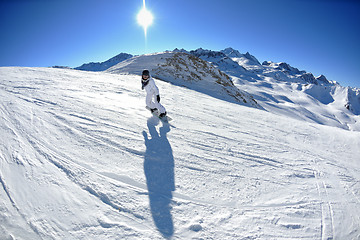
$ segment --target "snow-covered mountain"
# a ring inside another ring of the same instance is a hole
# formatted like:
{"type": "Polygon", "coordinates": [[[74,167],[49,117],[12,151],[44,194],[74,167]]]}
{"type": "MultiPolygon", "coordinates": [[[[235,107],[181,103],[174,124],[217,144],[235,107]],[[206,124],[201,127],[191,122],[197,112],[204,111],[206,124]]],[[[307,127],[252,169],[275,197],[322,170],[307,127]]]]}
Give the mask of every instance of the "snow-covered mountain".
{"type": "MultiPolygon", "coordinates": [[[[244,239],[360,239],[360,233],[360,183],[360,133],[297,119],[285,114],[291,101],[283,93],[293,88],[292,94],[301,98],[313,90],[313,95],[320,92],[314,88],[322,85],[307,85],[283,82],[269,77],[248,87],[269,91],[273,85],[272,102],[279,101],[273,108],[283,109],[284,115],[218,99],[201,92],[156,79],[162,95],[162,102],[174,120],[169,124],[162,123],[145,109],[145,93],[140,89],[139,74],[116,74],[48,68],[8,68],[0,67],[0,239],[244,239]]],[[[342,96],[341,88],[335,88],[330,96],[342,96]]],[[[306,105],[312,105],[315,98],[302,98],[306,105]]],[[[187,61],[189,55],[178,55],[178,61],[187,61]]],[[[129,63],[123,69],[131,70],[129,63]]],[[[146,58],[132,58],[139,61],[146,58]]]]}
{"type": "Polygon", "coordinates": [[[356,88],[343,87],[334,81],[330,81],[323,75],[316,77],[311,73],[295,68],[284,62],[276,63],[269,61],[265,61],[261,64],[255,57],[248,52],[243,54],[233,48],[227,48],[221,51],[214,51],[200,48],[196,50],[188,51],[183,49],[151,54],[136,56],[123,60],[105,71],[117,74],[140,74],[143,69],[148,68],[156,78],[182,86],[225,100],[264,109],[282,115],[290,116],[294,118],[352,130],[360,130],[360,90],[356,88]]]}
{"type": "Polygon", "coordinates": [[[121,53],[110,59],[109,60],[102,62],[93,62],[87,63],[75,68],[75,69],[79,70],[90,71],[103,71],[129,58],[133,57],[133,55],[125,53],[121,53]]]}
{"type": "Polygon", "coordinates": [[[248,52],[246,54],[242,54],[237,50],[232,49],[234,48],[227,48],[221,51],[222,52],[235,61],[239,63],[239,65],[246,66],[247,66],[248,69],[251,66],[255,66],[255,68],[260,65],[260,62],[252,55],[248,52]]]}
{"type": "Polygon", "coordinates": [[[181,86],[185,86],[192,89],[209,95],[221,99],[260,108],[259,106],[252,96],[241,90],[236,87],[228,75],[226,74],[209,62],[188,53],[174,51],[176,52],[167,52],[143,55],[134,57],[124,61],[106,70],[106,72],[118,74],[136,74],[140,75],[143,69],[149,69],[153,77],[181,86]]]}
{"type": "Polygon", "coordinates": [[[191,54],[211,63],[212,64],[222,71],[232,76],[236,76],[240,77],[243,76],[247,72],[245,68],[229,57],[224,53],[222,52],[217,51],[205,50],[200,48],[196,50],[190,51],[190,55],[191,54]]]}

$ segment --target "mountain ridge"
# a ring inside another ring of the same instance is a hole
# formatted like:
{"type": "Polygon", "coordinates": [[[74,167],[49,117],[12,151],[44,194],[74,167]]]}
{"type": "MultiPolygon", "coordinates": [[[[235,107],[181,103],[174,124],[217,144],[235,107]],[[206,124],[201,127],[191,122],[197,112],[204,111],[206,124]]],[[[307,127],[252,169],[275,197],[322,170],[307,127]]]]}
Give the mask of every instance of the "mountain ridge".
{"type": "Polygon", "coordinates": [[[172,51],[141,55],[120,59],[120,62],[105,70],[107,72],[122,74],[127,73],[140,75],[142,70],[146,68],[152,71],[153,77],[179,85],[188,87],[215,97],[231,101],[241,102],[246,105],[259,107],[282,114],[287,114],[296,118],[328,125],[333,125],[347,129],[358,129],[359,122],[360,108],[360,89],[348,87],[346,88],[334,81],[329,80],[323,75],[316,77],[311,73],[301,70],[284,62],[275,63],[270,61],[265,61],[261,64],[256,58],[248,52],[244,54],[232,48],[216,51],[200,48],[189,51],[177,48],[172,51]],[[205,85],[210,81],[216,87],[212,89],[205,85]],[[279,106],[279,104],[286,104],[285,108],[279,106]]]}
{"type": "MultiPolygon", "coordinates": [[[[243,54],[236,50],[230,47],[223,50],[217,51],[200,48],[193,50],[188,51],[184,49],[180,49],[176,48],[171,51],[168,50],[164,52],[181,52],[191,54],[200,58],[206,61],[210,62],[216,66],[219,66],[219,61],[223,62],[228,61],[227,65],[228,64],[233,65],[233,67],[240,67],[237,71],[244,71],[248,70],[242,65],[247,65],[250,69],[249,65],[258,66],[256,67],[267,66],[272,67],[280,71],[286,72],[289,74],[295,75],[296,74],[303,75],[302,78],[309,83],[320,84],[324,83],[327,84],[339,84],[334,81],[330,81],[322,74],[316,78],[312,73],[309,73],[304,70],[300,70],[296,68],[285,62],[280,62],[276,63],[271,61],[265,61],[261,64],[256,57],[247,52],[243,54]],[[239,64],[240,58],[242,58],[242,64],[239,64]],[[210,61],[212,60],[217,60],[214,62],[210,61]],[[235,58],[237,61],[232,60],[235,58]],[[243,63],[247,61],[247,63],[243,63]]],[[[85,63],[78,67],[73,68],[77,70],[92,71],[104,71],[121,62],[133,57],[138,56],[126,53],[121,53],[103,62],[95,62],[85,63]]],[[[350,88],[356,89],[356,87],[352,87],[350,88]]],[[[234,71],[233,73],[235,76],[236,74],[234,71]]]]}
{"type": "MultiPolygon", "coordinates": [[[[179,52],[188,53],[194,55],[203,59],[203,60],[213,58],[213,59],[220,58],[230,59],[235,58],[244,58],[251,62],[251,65],[267,66],[271,66],[278,69],[282,71],[286,71],[297,74],[304,74],[308,75],[312,74],[302,70],[301,71],[287,63],[283,62],[275,63],[271,61],[265,61],[261,64],[256,57],[247,52],[245,54],[241,54],[238,50],[228,47],[223,50],[217,51],[200,48],[193,50],[188,51],[184,49],[180,49],[176,48],[171,51],[168,50],[164,52],[179,52]]],[[[126,53],[121,53],[103,62],[95,62],[85,63],[78,67],[73,68],[77,70],[94,71],[104,71],[121,62],[133,57],[138,56],[126,53]]],[[[326,79],[324,82],[329,83],[333,82],[328,81],[324,75],[322,74],[319,76],[314,78],[324,80],[322,79],[326,79]]],[[[310,84],[314,82],[312,77],[308,77],[304,76],[304,80],[308,80],[310,84]]]]}
{"type": "Polygon", "coordinates": [[[103,62],[95,62],[85,63],[78,67],[74,68],[74,69],[78,70],[89,71],[103,71],[119,63],[120,62],[132,57],[133,57],[133,55],[126,53],[121,53],[103,62]]]}

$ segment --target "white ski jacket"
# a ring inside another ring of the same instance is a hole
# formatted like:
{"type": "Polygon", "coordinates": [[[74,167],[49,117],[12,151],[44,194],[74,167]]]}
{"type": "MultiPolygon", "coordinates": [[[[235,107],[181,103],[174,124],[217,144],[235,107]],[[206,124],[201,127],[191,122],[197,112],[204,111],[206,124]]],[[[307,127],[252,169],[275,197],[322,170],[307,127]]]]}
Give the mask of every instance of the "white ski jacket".
{"type": "Polygon", "coordinates": [[[148,82],[149,80],[148,84],[143,88],[146,90],[147,95],[159,95],[159,90],[151,76],[150,76],[148,82]]]}

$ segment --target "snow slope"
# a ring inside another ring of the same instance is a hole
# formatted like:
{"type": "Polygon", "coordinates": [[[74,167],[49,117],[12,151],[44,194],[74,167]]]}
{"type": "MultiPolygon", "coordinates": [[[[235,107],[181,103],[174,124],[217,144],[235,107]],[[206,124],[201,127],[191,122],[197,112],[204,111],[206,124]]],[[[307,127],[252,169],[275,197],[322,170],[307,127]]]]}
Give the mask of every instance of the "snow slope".
{"type": "Polygon", "coordinates": [[[343,87],[334,82],[327,80],[325,76],[314,77],[313,74],[298,70],[286,63],[275,63],[266,61],[262,64],[253,56],[248,53],[242,55],[239,51],[229,48],[219,51],[203,50],[202,48],[189,52],[206,61],[210,62],[220,70],[229,75],[237,87],[241,90],[253,96],[257,103],[267,110],[271,112],[299,119],[342,128],[351,130],[360,131],[360,89],[347,87],[343,87]]]}
{"type": "Polygon", "coordinates": [[[316,77],[311,73],[295,68],[284,62],[276,63],[269,61],[264,61],[262,65],[256,58],[249,53],[243,54],[231,47],[220,51],[213,51],[200,48],[196,50],[189,51],[182,49],[176,49],[162,53],[151,54],[132,57],[128,54],[122,53],[103,63],[93,63],[87,64],[75,69],[93,71],[104,71],[115,73],[124,73],[139,74],[143,68],[149,68],[156,77],[169,82],[205,93],[223,100],[241,102],[254,107],[263,108],[274,113],[312,122],[351,130],[360,131],[360,89],[341,86],[334,81],[330,81],[323,75],[316,77]]]}
{"type": "Polygon", "coordinates": [[[162,94],[162,102],[174,120],[170,125],[161,123],[144,108],[144,93],[141,89],[138,75],[123,75],[48,68],[1,68],[0,75],[0,239],[360,239],[360,133],[308,122],[229,102],[193,90],[156,80],[162,94]]]}
{"type": "Polygon", "coordinates": [[[137,56],[122,53],[105,62],[93,64],[84,64],[80,70],[97,71],[104,70],[111,73],[119,74],[140,74],[143,69],[148,68],[156,78],[195,90],[220,99],[238,103],[262,109],[281,115],[307,121],[356,131],[360,131],[360,89],[342,86],[333,81],[329,81],[324,75],[316,77],[311,73],[295,68],[284,62],[276,63],[269,61],[264,61],[262,65],[256,58],[249,53],[243,54],[233,48],[229,48],[219,51],[200,49],[189,51],[184,49],[137,56]]]}
{"type": "Polygon", "coordinates": [[[337,84],[309,84],[298,78],[292,78],[288,75],[281,75],[277,72],[271,72],[271,69],[264,77],[254,80],[247,78],[241,78],[233,77],[234,85],[252,95],[257,102],[265,109],[275,114],[283,115],[310,122],[314,122],[328,126],[332,126],[355,131],[360,131],[360,118],[359,114],[360,108],[360,90],[347,87],[343,87],[337,84]]]}
{"type": "Polygon", "coordinates": [[[79,70],[88,71],[103,71],[123,61],[132,57],[134,57],[130,54],[125,53],[121,53],[113,57],[106,61],[102,62],[93,62],[87,63],[75,68],[75,69],[79,70]]]}
{"type": "Polygon", "coordinates": [[[178,52],[161,52],[163,53],[158,53],[136,56],[120,63],[106,70],[106,72],[117,74],[141,74],[143,69],[149,69],[152,76],[160,79],[180,86],[184,86],[200,92],[220,99],[243,104],[254,107],[261,108],[253,98],[252,96],[236,87],[230,77],[215,67],[210,63],[188,53],[178,52]]]}

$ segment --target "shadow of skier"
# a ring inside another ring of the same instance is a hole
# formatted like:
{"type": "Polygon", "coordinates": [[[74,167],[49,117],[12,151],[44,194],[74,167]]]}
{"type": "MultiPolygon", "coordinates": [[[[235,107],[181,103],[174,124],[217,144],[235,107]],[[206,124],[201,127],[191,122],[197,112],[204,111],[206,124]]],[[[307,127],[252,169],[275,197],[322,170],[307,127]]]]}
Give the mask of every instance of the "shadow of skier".
{"type": "Polygon", "coordinates": [[[164,237],[169,238],[173,235],[174,231],[173,221],[172,219],[170,203],[172,199],[172,193],[175,189],[174,176],[174,159],[171,146],[166,135],[170,130],[170,126],[165,123],[159,129],[159,133],[157,132],[156,127],[159,123],[159,119],[153,117],[148,119],[147,124],[151,137],[149,140],[147,133],[143,131],[146,148],[144,164],[144,170],[146,178],[151,211],[154,222],[158,230],[164,237]]]}

